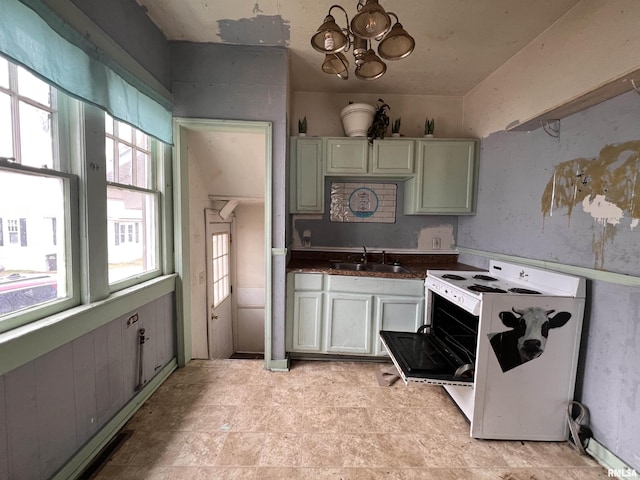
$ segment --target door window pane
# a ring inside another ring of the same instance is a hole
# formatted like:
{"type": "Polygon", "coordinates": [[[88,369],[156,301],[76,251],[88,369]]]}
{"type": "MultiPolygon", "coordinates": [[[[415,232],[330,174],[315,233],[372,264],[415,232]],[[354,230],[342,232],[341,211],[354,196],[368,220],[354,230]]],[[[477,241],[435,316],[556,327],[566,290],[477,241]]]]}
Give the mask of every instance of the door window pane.
{"type": "Polygon", "coordinates": [[[216,307],[230,295],[229,256],[229,234],[225,232],[212,234],[211,240],[212,244],[212,284],[211,284],[213,304],[213,308],[216,307]]]}

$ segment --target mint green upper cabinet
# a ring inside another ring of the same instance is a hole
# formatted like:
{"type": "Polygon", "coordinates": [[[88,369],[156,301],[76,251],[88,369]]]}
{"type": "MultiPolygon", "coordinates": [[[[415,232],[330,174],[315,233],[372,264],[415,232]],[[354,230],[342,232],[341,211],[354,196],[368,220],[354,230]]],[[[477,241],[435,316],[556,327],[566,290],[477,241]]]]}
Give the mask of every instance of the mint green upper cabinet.
{"type": "Polygon", "coordinates": [[[371,161],[371,174],[383,176],[395,176],[399,175],[408,176],[413,174],[414,156],[414,149],[415,141],[403,139],[391,139],[389,140],[374,140],[371,161]]]}
{"type": "Polygon", "coordinates": [[[326,141],[326,173],[329,175],[358,175],[367,174],[368,170],[368,154],[369,146],[366,138],[328,138],[326,141]]]}
{"type": "Polygon", "coordinates": [[[322,213],[324,208],[323,175],[323,141],[319,138],[301,138],[293,137],[291,141],[290,202],[290,213],[322,213]]]}
{"type": "Polygon", "coordinates": [[[477,142],[473,140],[448,140],[420,140],[416,142],[417,149],[416,164],[416,175],[405,182],[405,214],[427,214],[462,215],[475,213],[475,195],[477,142]]]}
{"type": "Polygon", "coordinates": [[[374,140],[372,147],[366,138],[327,138],[326,143],[326,175],[347,175],[391,177],[398,176],[409,176],[413,174],[414,152],[415,140],[400,139],[374,140]]]}

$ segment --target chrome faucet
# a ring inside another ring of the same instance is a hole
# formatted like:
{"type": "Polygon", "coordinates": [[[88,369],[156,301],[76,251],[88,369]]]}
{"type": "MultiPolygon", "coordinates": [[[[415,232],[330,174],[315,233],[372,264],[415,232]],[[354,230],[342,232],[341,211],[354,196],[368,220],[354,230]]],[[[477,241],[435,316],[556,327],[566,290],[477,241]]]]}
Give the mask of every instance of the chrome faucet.
{"type": "Polygon", "coordinates": [[[368,262],[368,255],[367,251],[366,246],[363,245],[363,248],[364,252],[362,258],[362,262],[365,264],[369,263],[368,262]]]}

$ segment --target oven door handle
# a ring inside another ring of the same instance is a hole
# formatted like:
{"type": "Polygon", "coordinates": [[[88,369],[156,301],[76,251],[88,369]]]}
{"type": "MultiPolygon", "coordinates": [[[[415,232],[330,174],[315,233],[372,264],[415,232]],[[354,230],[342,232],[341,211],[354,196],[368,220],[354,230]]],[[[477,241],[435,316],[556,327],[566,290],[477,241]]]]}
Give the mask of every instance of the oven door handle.
{"type": "Polygon", "coordinates": [[[475,368],[473,364],[464,364],[457,368],[454,374],[454,378],[462,378],[464,377],[469,378],[473,378],[474,376],[474,368],[475,368]]]}

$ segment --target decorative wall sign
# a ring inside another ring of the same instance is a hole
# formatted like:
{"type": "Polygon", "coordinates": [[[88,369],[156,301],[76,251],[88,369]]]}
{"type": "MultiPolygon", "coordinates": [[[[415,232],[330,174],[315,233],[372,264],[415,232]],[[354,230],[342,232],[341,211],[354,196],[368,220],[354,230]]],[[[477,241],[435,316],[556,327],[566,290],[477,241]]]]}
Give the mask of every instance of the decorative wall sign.
{"type": "Polygon", "coordinates": [[[331,182],[330,221],[337,222],[395,223],[397,184],[393,183],[377,183],[331,182]]]}

